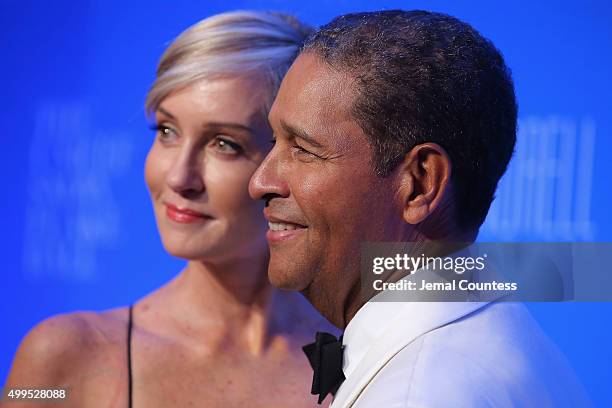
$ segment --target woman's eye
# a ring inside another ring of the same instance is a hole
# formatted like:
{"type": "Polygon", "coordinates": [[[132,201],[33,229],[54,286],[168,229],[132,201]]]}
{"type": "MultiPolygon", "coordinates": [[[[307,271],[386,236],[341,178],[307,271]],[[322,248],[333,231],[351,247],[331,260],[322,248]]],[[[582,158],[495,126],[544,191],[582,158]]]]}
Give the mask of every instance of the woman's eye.
{"type": "Polygon", "coordinates": [[[217,137],[212,141],[213,147],[218,151],[225,154],[229,154],[236,155],[242,153],[242,147],[238,144],[225,138],[217,137]]]}
{"type": "Polygon", "coordinates": [[[176,132],[170,127],[164,125],[158,124],[156,124],[151,127],[151,129],[156,131],[156,136],[159,140],[163,142],[167,142],[171,140],[176,136],[176,132]]]}

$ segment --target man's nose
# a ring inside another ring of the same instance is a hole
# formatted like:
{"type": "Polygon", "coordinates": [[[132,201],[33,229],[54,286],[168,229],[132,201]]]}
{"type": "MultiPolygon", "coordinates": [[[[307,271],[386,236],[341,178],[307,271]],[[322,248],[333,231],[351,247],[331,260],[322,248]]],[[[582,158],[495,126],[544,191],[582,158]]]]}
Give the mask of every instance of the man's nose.
{"type": "Polygon", "coordinates": [[[177,154],[171,167],[167,175],[166,181],[168,186],[177,193],[186,198],[193,198],[199,196],[205,191],[204,176],[203,172],[204,164],[203,157],[196,151],[188,146],[184,146],[177,154]]]}
{"type": "Polygon", "coordinates": [[[276,145],[268,154],[257,169],[251,178],[249,185],[249,193],[252,198],[257,199],[264,199],[272,197],[289,197],[289,188],[287,182],[284,177],[285,173],[282,169],[283,165],[278,156],[276,145]]]}

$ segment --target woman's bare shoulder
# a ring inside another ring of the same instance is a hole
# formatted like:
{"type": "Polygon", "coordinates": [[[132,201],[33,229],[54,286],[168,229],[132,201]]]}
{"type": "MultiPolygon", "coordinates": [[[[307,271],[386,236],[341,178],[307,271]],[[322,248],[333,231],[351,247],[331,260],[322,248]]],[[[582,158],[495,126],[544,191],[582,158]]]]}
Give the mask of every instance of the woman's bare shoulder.
{"type": "Polygon", "coordinates": [[[73,377],[81,375],[87,368],[106,360],[110,362],[117,359],[125,359],[125,350],[127,331],[127,308],[119,308],[101,312],[77,312],[53,316],[37,324],[23,339],[18,349],[6,385],[24,386],[45,386],[60,385],[72,382],[73,377]]]}

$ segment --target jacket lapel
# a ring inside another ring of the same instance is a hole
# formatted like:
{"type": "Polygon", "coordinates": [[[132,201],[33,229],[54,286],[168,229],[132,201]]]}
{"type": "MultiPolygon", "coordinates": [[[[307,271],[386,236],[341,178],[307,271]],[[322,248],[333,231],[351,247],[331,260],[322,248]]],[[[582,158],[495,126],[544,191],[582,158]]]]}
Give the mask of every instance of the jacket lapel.
{"type": "Polygon", "coordinates": [[[366,387],[376,375],[394,356],[420,336],[428,332],[450,323],[489,304],[485,302],[397,302],[398,314],[391,320],[387,330],[372,346],[357,366],[340,387],[332,403],[331,408],[340,408],[351,407],[357,400],[366,387]]]}

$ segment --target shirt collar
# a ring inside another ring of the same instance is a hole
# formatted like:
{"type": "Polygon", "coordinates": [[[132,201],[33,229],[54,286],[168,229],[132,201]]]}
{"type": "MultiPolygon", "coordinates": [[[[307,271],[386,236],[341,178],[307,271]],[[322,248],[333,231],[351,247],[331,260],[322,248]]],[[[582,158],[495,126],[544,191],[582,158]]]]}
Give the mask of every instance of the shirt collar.
{"type": "Polygon", "coordinates": [[[343,337],[344,354],[343,359],[343,371],[346,377],[350,375],[369,350],[379,337],[380,338],[392,322],[391,317],[397,315],[398,309],[407,306],[396,302],[384,302],[369,301],[361,307],[347,326],[344,332],[343,337]]]}
{"type": "MultiPolygon", "coordinates": [[[[485,305],[490,302],[432,302],[408,301],[402,302],[386,300],[389,293],[383,291],[362,306],[357,312],[344,331],[342,343],[344,347],[343,362],[343,372],[347,378],[353,372],[373,346],[375,346],[390,329],[404,333],[410,333],[413,328],[422,328],[426,331],[455,320],[485,305]]],[[[409,275],[400,280],[410,279],[409,275]]]]}

